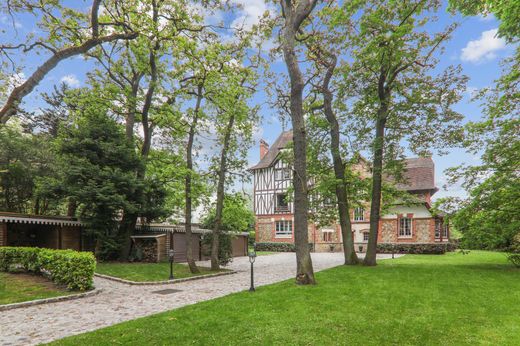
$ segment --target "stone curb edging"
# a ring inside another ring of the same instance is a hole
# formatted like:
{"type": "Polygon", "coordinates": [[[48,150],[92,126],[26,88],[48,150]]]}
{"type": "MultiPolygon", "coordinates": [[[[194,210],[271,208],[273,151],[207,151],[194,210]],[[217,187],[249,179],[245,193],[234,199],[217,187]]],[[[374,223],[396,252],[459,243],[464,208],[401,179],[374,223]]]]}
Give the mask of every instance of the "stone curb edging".
{"type": "Polygon", "coordinates": [[[38,305],[65,301],[78,299],[93,296],[101,293],[104,289],[94,289],[87,292],[62,296],[43,299],[39,299],[30,301],[8,304],[4,305],[0,305],[0,311],[4,311],[14,309],[26,307],[38,305]]]}
{"type": "Polygon", "coordinates": [[[189,281],[199,280],[203,279],[216,277],[221,276],[235,274],[239,271],[230,271],[228,272],[223,272],[212,274],[195,276],[193,277],[183,278],[171,280],[159,281],[140,282],[127,280],[107,275],[96,273],[93,275],[101,278],[118,282],[131,285],[143,286],[144,285],[159,285],[179,283],[189,281]]]}

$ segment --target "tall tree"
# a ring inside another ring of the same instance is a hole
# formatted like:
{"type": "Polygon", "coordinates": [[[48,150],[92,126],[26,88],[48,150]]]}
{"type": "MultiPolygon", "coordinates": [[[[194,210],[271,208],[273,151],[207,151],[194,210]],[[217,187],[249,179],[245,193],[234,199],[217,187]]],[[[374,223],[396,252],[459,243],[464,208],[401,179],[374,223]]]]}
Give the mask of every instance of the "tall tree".
{"type": "MultiPolygon", "coordinates": [[[[39,30],[48,33],[47,36],[34,40],[32,35],[28,36],[26,42],[0,45],[0,54],[11,62],[16,61],[11,56],[13,51],[27,53],[33,50],[42,50],[51,55],[24,81],[10,90],[0,110],[0,123],[5,124],[17,111],[19,105],[23,98],[29,94],[58,63],[70,57],[86,53],[91,49],[102,44],[119,40],[130,40],[135,38],[139,35],[132,24],[128,22],[128,18],[138,18],[136,4],[127,4],[123,5],[118,2],[105,1],[106,10],[100,17],[99,12],[102,0],[93,0],[89,14],[64,6],[60,2],[47,0],[41,1],[22,0],[8,2],[0,8],[1,12],[6,12],[10,15],[17,13],[28,13],[40,19],[39,30]]],[[[19,72],[22,66],[13,66],[15,72],[19,72]]]]}
{"type": "Polygon", "coordinates": [[[304,121],[303,100],[304,82],[298,60],[297,45],[297,37],[299,32],[303,30],[304,24],[317,4],[319,0],[302,0],[298,1],[282,0],[280,2],[284,21],[280,39],[284,58],[288,71],[290,82],[290,112],[293,130],[294,156],[294,172],[293,177],[294,199],[294,230],[297,266],[296,280],[297,284],[316,284],[308,242],[308,190],[306,149],[307,151],[305,120],[304,121]]]}
{"type": "MultiPolygon", "coordinates": [[[[341,138],[341,129],[336,112],[334,100],[335,94],[332,84],[337,73],[338,53],[336,41],[344,38],[340,35],[334,35],[334,31],[328,29],[325,25],[325,30],[319,31],[315,29],[305,42],[308,48],[308,57],[314,64],[317,76],[311,82],[317,95],[310,109],[322,111],[328,124],[329,144],[329,152],[331,157],[335,181],[334,187],[337,205],[337,213],[342,235],[344,256],[346,265],[356,265],[359,261],[354,246],[350,215],[350,203],[348,193],[348,183],[346,174],[347,164],[342,157],[341,138]]],[[[325,22],[329,21],[329,13],[334,12],[334,8],[326,7],[319,12],[319,20],[325,22]]]]}
{"type": "MultiPolygon", "coordinates": [[[[342,70],[350,78],[345,80],[344,88],[352,91],[343,94],[351,94],[352,112],[358,119],[363,119],[374,128],[372,147],[372,180],[369,239],[364,265],[376,265],[376,257],[378,230],[381,209],[384,169],[397,165],[395,160],[402,151],[402,144],[407,143],[410,150],[419,154],[429,154],[431,149],[441,149],[459,143],[461,138],[460,124],[461,116],[450,107],[461,98],[461,92],[465,87],[466,78],[460,75],[460,68],[449,67],[441,73],[434,72],[437,54],[456,26],[451,24],[441,32],[433,34],[423,27],[434,21],[434,14],[440,7],[439,1],[370,1],[344,4],[341,11],[337,11],[330,24],[343,27],[348,38],[345,46],[353,61],[342,70]]],[[[366,133],[365,127],[359,133],[366,133]]]]}

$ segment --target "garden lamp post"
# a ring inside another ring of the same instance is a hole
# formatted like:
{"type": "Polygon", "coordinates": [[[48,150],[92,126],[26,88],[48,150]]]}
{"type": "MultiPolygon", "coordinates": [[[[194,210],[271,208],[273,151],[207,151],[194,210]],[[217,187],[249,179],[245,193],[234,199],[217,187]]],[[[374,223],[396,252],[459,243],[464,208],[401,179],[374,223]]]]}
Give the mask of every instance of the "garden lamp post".
{"type": "Polygon", "coordinates": [[[170,264],[170,273],[169,280],[173,280],[174,279],[173,270],[174,252],[173,248],[172,250],[171,248],[168,252],[170,264]]]}
{"type": "Polygon", "coordinates": [[[255,261],[256,257],[256,252],[254,248],[253,247],[253,251],[249,252],[248,256],[251,264],[251,285],[249,290],[250,292],[254,292],[255,291],[254,282],[254,276],[253,265],[255,261]]]}

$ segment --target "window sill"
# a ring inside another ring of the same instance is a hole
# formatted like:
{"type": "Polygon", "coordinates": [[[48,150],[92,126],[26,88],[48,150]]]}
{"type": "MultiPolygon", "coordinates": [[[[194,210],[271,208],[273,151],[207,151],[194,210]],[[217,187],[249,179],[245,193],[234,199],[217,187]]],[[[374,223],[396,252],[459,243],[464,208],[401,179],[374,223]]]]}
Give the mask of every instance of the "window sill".
{"type": "Polygon", "coordinates": [[[411,236],[398,236],[398,239],[412,239],[413,238],[412,234],[411,236]]]}
{"type": "Polygon", "coordinates": [[[292,235],[275,235],[275,239],[291,239],[292,237],[292,235]]]}

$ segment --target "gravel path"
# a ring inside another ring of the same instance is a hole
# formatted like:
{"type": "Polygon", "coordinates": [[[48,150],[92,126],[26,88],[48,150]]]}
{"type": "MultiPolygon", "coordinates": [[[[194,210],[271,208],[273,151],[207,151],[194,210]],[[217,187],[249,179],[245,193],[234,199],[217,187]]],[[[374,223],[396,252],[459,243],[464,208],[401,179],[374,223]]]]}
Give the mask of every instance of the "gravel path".
{"type": "MultiPolygon", "coordinates": [[[[250,277],[248,257],[241,257],[236,259],[227,267],[239,272],[236,274],[179,283],[156,286],[133,286],[95,277],[95,286],[104,290],[99,295],[75,300],[28,307],[0,312],[0,345],[33,345],[101,328],[125,321],[212,299],[248,289],[250,277]],[[182,291],[171,294],[163,295],[151,292],[168,288],[174,288],[182,291]]],[[[295,253],[282,253],[257,257],[255,264],[255,285],[260,286],[285,280],[294,277],[295,267],[295,253]]],[[[343,255],[339,253],[312,253],[314,270],[318,271],[343,264],[343,255]]],[[[208,262],[199,262],[200,265],[210,266],[208,262]]],[[[378,255],[378,258],[388,258],[388,255],[378,255]]]]}

